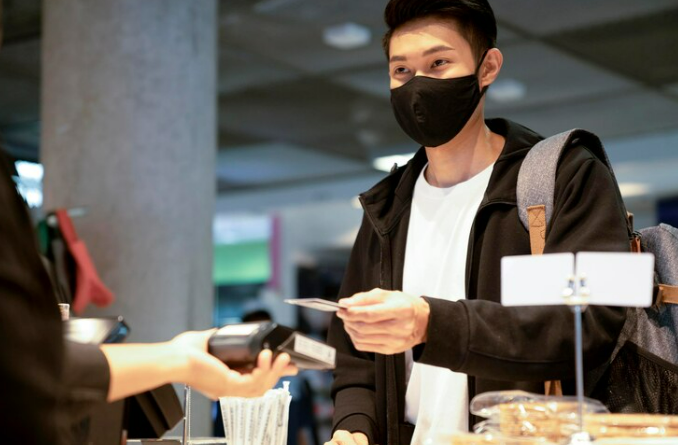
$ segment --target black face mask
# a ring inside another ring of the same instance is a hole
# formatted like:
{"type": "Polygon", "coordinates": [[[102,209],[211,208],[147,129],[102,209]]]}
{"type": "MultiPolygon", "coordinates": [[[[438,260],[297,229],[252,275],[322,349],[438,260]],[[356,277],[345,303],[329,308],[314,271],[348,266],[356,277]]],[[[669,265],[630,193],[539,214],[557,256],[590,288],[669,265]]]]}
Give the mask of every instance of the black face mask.
{"type": "Polygon", "coordinates": [[[441,79],[419,76],[415,76],[403,85],[391,90],[391,101],[395,116],[402,129],[416,142],[427,147],[437,147],[453,139],[466,124],[475,110],[487,87],[480,91],[478,82],[477,73],[485,57],[486,53],[482,57],[474,74],[457,78],[441,79]]]}

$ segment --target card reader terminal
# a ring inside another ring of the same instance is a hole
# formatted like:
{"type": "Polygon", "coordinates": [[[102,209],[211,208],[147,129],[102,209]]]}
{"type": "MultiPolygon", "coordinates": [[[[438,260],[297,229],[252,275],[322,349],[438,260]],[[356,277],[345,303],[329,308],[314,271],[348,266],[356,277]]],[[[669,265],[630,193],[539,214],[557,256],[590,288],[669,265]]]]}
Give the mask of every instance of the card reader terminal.
{"type": "Polygon", "coordinates": [[[208,344],[208,351],[227,365],[234,369],[245,369],[252,368],[256,365],[257,357],[262,350],[269,349],[276,355],[284,351],[290,355],[292,363],[301,369],[316,369],[320,370],[335,369],[336,350],[322,342],[308,337],[278,323],[266,321],[262,322],[234,324],[225,326],[216,331],[210,338],[208,344]]]}

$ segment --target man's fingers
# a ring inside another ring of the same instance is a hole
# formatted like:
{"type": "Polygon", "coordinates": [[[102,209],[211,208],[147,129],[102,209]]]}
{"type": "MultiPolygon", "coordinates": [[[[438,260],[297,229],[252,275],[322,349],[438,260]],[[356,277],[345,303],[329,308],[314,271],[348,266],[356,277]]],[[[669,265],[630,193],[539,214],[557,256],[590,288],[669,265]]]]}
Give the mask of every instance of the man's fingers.
{"type": "Polygon", "coordinates": [[[380,304],[376,305],[359,307],[354,307],[344,310],[339,311],[336,315],[344,321],[357,322],[363,322],[374,323],[401,318],[400,317],[399,309],[387,304],[380,304]]]}
{"type": "Polygon", "coordinates": [[[403,330],[399,331],[391,332],[383,334],[373,333],[366,333],[360,329],[356,329],[351,326],[346,326],[346,332],[348,333],[352,340],[360,342],[368,342],[377,343],[397,341],[401,337],[403,330]]]}
{"type": "Polygon", "coordinates": [[[378,343],[360,342],[354,342],[354,345],[357,351],[365,352],[385,354],[393,354],[396,349],[395,345],[389,344],[378,343]]]}
{"type": "Polygon", "coordinates": [[[353,438],[357,445],[369,445],[369,441],[366,435],[362,433],[358,432],[357,433],[353,433],[353,438]]]}
{"type": "Polygon", "coordinates": [[[354,433],[352,434],[344,430],[340,430],[335,432],[331,440],[325,443],[324,445],[368,445],[368,440],[366,436],[362,433],[354,433]]]}
{"type": "Polygon", "coordinates": [[[334,433],[331,443],[335,443],[338,445],[357,445],[353,438],[353,436],[350,432],[343,430],[339,430],[334,433]]]}
{"type": "Polygon", "coordinates": [[[376,288],[368,292],[358,293],[349,298],[340,299],[338,302],[339,304],[351,307],[372,305],[382,303],[385,299],[387,295],[386,291],[376,288]]]}
{"type": "Polygon", "coordinates": [[[392,348],[380,347],[365,347],[361,346],[360,348],[355,349],[362,352],[371,353],[385,355],[392,355],[397,354],[405,351],[392,348]]]}
{"type": "Polygon", "coordinates": [[[389,335],[375,334],[376,335],[359,336],[355,336],[351,335],[351,337],[355,342],[368,344],[379,345],[387,345],[395,343],[398,343],[399,339],[389,335]]]}
{"type": "Polygon", "coordinates": [[[400,320],[394,319],[374,323],[360,322],[345,322],[345,327],[347,331],[350,330],[354,331],[362,335],[383,334],[399,334],[403,329],[407,329],[400,320]]]}

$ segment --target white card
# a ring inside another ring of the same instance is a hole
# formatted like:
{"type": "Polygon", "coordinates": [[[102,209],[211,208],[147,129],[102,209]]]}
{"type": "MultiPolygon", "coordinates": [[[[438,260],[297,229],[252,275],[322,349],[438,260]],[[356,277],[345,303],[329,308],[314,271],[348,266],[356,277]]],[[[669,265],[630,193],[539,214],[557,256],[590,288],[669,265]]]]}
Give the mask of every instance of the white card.
{"type": "Polygon", "coordinates": [[[303,299],[287,299],[283,301],[286,303],[301,306],[317,310],[328,312],[335,312],[342,308],[346,307],[341,305],[335,302],[318,298],[305,298],[303,299]]]}
{"type": "Polygon", "coordinates": [[[579,252],[576,257],[576,272],[578,277],[586,277],[586,285],[590,292],[590,304],[612,306],[637,307],[647,307],[652,306],[654,278],[654,255],[647,253],[640,254],[633,253],[579,252]]]}
{"type": "Polygon", "coordinates": [[[563,294],[574,268],[574,253],[562,253],[560,254],[509,256],[501,259],[501,302],[505,306],[565,305],[563,294]]]}

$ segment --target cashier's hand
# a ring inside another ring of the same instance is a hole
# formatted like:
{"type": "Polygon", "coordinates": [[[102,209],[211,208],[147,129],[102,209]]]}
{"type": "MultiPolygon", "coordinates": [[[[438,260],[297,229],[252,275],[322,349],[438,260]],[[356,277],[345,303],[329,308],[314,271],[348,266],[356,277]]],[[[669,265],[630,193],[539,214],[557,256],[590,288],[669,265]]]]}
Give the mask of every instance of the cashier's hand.
{"type": "Polygon", "coordinates": [[[375,289],[369,292],[355,294],[351,297],[340,300],[340,304],[347,306],[347,309],[341,309],[336,315],[343,320],[345,328],[357,350],[385,354],[394,354],[403,352],[417,345],[425,342],[430,310],[428,303],[422,297],[416,297],[400,292],[375,289]]]}
{"type": "Polygon", "coordinates": [[[258,357],[257,367],[249,373],[241,373],[231,369],[218,359],[207,352],[208,340],[215,330],[197,332],[186,332],[174,338],[168,343],[178,351],[183,351],[185,362],[182,367],[184,375],[180,381],[189,385],[212,399],[228,396],[245,397],[259,397],[274,386],[281,377],[297,374],[297,369],[290,364],[290,358],[288,354],[284,353],[277,356],[273,363],[272,358],[271,350],[263,350],[258,357]]]}
{"type": "Polygon", "coordinates": [[[365,434],[358,432],[354,433],[350,433],[344,430],[337,430],[330,441],[325,443],[324,445],[369,445],[368,439],[365,434]]]}

